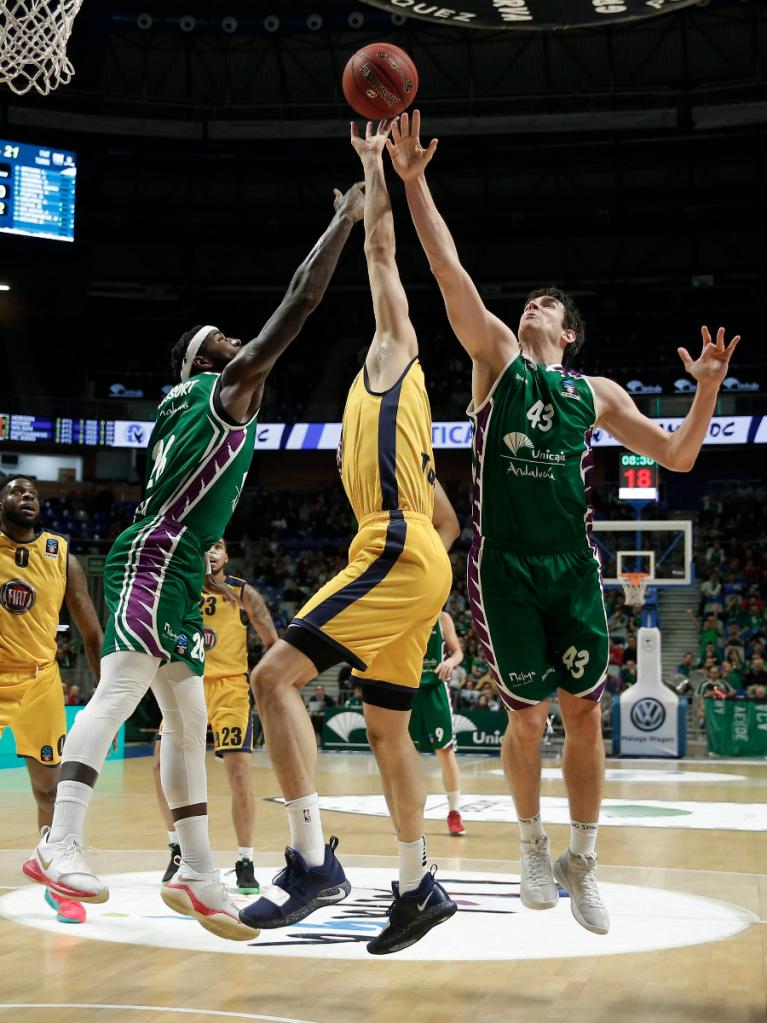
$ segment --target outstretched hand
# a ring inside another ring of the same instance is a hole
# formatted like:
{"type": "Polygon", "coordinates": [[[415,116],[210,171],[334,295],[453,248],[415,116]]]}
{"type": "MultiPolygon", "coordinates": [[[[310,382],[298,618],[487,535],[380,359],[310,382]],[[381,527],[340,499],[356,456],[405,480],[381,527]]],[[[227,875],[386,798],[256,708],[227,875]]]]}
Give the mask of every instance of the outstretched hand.
{"type": "Polygon", "coordinates": [[[381,155],[393,122],[389,120],[380,120],[375,128],[372,121],[368,121],[366,125],[365,138],[360,137],[356,122],[351,122],[350,136],[351,144],[362,160],[371,155],[376,157],[381,155]]]}
{"type": "Polygon", "coordinates": [[[345,217],[354,223],[362,219],[364,212],[364,182],[359,182],[350,187],[346,193],[342,193],[338,188],[334,188],[334,208],[339,216],[345,217]]]}
{"type": "Polygon", "coordinates": [[[433,138],[425,150],[420,144],[420,111],[414,110],[411,125],[408,113],[403,113],[398,120],[392,123],[391,130],[393,141],[387,141],[386,145],[396,172],[403,181],[411,180],[422,174],[436,151],[438,140],[433,138]]]}
{"type": "Polygon", "coordinates": [[[711,336],[707,326],[702,326],[701,331],[703,342],[701,353],[698,359],[694,361],[687,349],[679,347],[677,350],[686,370],[697,382],[715,384],[719,386],[728,374],[730,359],[740,339],[739,335],[734,337],[729,344],[725,346],[725,328],[720,327],[717,332],[716,342],[712,342],[711,336]]]}

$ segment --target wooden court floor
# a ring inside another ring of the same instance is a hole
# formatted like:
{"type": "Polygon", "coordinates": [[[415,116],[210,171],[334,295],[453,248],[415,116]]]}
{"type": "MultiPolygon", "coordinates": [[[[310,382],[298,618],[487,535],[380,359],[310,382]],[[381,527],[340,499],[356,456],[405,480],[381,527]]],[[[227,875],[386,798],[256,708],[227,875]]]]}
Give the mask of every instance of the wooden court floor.
{"type": "MultiPolygon", "coordinates": [[[[429,852],[448,888],[461,899],[461,912],[419,944],[421,958],[367,956],[358,933],[377,927],[397,860],[387,818],[338,810],[375,809],[381,785],[369,754],[321,754],[320,790],[338,809],[324,813],[326,832],[340,835],[339,857],[368,895],[338,917],[330,938],[320,922],[297,943],[258,950],[261,939],[232,949],[185,918],[174,919],[159,900],[155,883],[167,861],[166,837],[154,803],[150,759],[134,759],[106,767],[92,805],[87,840],[97,851],[90,860],[101,875],[122,875],[110,883],[113,897],[81,926],[59,924],[42,900],[42,888],[27,886],[19,866],[34,841],[34,807],[24,768],[0,772],[0,963],[2,967],[0,1023],[159,1023],[249,1019],[338,1023],[357,1021],[515,1021],[550,1023],[765,1023],[767,1014],[767,839],[760,819],[767,810],[767,763],[608,763],[633,780],[609,780],[605,789],[613,822],[600,829],[600,876],[614,925],[607,940],[587,934],[572,919],[564,899],[548,913],[532,913],[520,907],[512,879],[518,869],[515,825],[492,818],[507,794],[497,758],[462,757],[463,791],[472,797],[465,838],[447,836],[440,807],[427,825],[429,852]],[[712,781],[686,777],[689,773],[715,774],[712,781]]],[[[254,755],[252,778],[257,797],[256,872],[263,885],[277,871],[288,828],[266,753],[254,755]]],[[[209,758],[212,839],[219,867],[232,867],[235,848],[224,769],[209,758]]],[[[548,777],[542,790],[553,808],[564,793],[561,778],[548,777]]],[[[568,840],[565,824],[548,824],[555,856],[568,840]]],[[[424,757],[432,794],[440,791],[436,762],[424,757]]],[[[270,931],[270,942],[286,934],[270,931]]]]}

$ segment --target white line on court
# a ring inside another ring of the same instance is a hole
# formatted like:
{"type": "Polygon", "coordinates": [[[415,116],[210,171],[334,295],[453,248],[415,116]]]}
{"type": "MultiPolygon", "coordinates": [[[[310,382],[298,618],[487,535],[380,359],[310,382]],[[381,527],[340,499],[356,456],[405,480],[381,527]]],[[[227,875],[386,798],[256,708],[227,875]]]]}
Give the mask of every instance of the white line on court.
{"type": "Polygon", "coordinates": [[[170,1007],[151,1005],[110,1004],[84,1003],[0,1003],[0,1010],[7,1009],[67,1009],[116,1010],[175,1013],[193,1015],[204,1015],[222,1018],[263,1021],[267,1023],[314,1023],[311,1021],[266,1015],[198,1008],[178,1007],[170,1007]]]}

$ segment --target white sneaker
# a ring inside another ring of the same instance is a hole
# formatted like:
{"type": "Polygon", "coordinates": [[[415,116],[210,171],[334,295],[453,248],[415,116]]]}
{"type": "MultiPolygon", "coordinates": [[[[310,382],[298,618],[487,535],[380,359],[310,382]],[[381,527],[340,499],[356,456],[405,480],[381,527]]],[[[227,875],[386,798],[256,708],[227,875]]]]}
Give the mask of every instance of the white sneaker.
{"type": "Polygon", "coordinates": [[[526,908],[534,910],[543,910],[552,908],[557,904],[559,896],[558,886],[554,878],[548,836],[521,842],[521,873],[520,900],[526,908]]]}
{"type": "Polygon", "coordinates": [[[109,890],[90,869],[83,855],[85,848],[80,837],[70,834],[62,842],[48,842],[49,828],[45,826],[41,831],[41,838],[32,855],[23,865],[22,869],[25,875],[34,881],[48,887],[61,897],[83,903],[103,903],[109,899],[109,890]]]}
{"type": "Polygon", "coordinates": [[[607,934],[609,929],[609,916],[600,896],[597,884],[595,870],[597,862],[597,855],[574,854],[567,849],[554,864],[554,874],[559,883],[570,893],[571,911],[577,922],[586,929],[597,934],[607,934]]]}
{"type": "Polygon", "coordinates": [[[207,930],[223,938],[242,941],[253,940],[259,935],[260,931],[241,922],[239,916],[239,910],[222,885],[217,871],[210,875],[196,875],[182,859],[176,874],[161,887],[161,896],[165,904],[174,911],[183,915],[192,916],[207,930]]]}

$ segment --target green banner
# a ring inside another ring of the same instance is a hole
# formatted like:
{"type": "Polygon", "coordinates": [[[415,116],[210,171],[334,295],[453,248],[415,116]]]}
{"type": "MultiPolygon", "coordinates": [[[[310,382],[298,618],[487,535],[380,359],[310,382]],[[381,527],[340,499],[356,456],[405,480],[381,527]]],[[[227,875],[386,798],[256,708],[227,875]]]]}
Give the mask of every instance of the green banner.
{"type": "MultiPolygon", "coordinates": [[[[460,752],[499,752],[508,718],[505,712],[461,710],[455,713],[453,719],[457,742],[456,750],[460,752]]],[[[363,712],[357,709],[331,708],[325,714],[322,736],[322,747],[328,749],[369,750],[363,712]]]]}
{"type": "Polygon", "coordinates": [[[709,753],[716,756],[729,757],[767,757],[767,703],[756,703],[748,701],[707,698],[705,702],[705,710],[709,753]]]}

